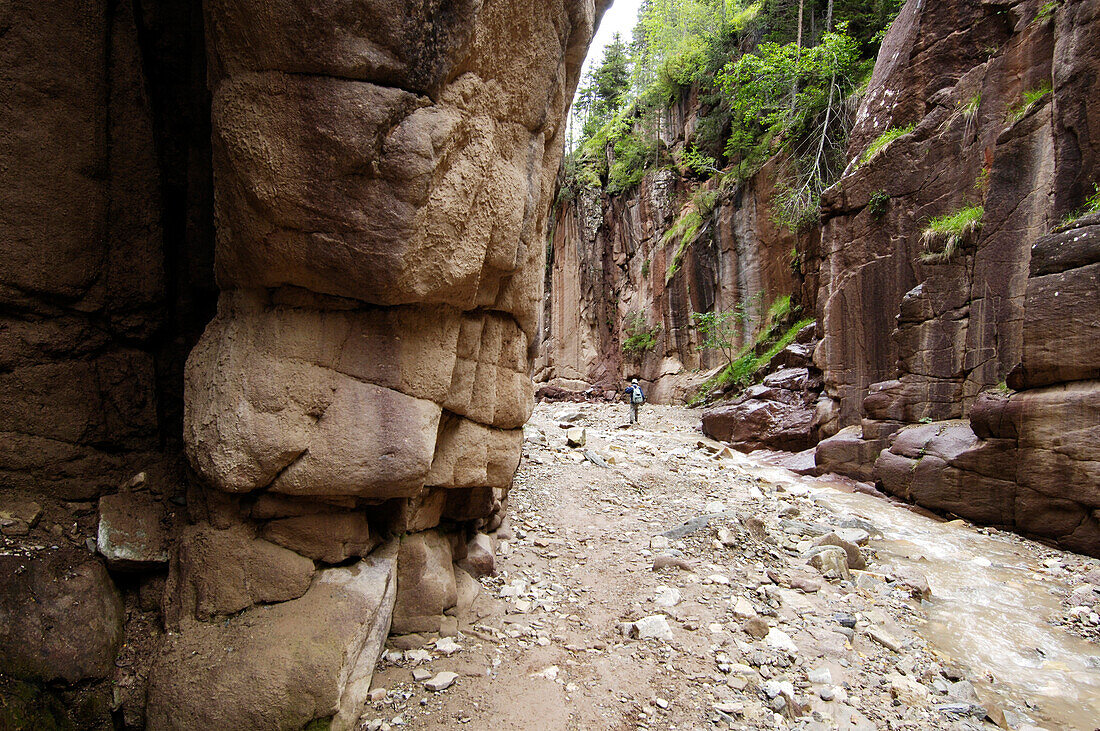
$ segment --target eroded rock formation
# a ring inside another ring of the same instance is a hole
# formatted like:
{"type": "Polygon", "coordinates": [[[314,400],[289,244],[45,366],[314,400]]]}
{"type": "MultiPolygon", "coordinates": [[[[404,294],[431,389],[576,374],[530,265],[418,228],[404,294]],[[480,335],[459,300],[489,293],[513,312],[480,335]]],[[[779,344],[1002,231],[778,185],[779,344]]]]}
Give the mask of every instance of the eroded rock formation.
{"type": "Polygon", "coordinates": [[[907,4],[886,38],[852,136],[850,155],[855,161],[870,140],[889,127],[916,126],[866,165],[852,164],[841,182],[826,194],[820,255],[809,262],[820,283],[817,302],[825,339],[815,355],[843,431],[818,446],[818,465],[862,479],[875,478],[889,491],[935,509],[1053,539],[1074,550],[1100,554],[1097,452],[1100,418],[1096,400],[1100,311],[1096,274],[1100,253],[1095,215],[1063,223],[1080,206],[1094,181],[1100,119],[1086,100],[1097,95],[1099,3],[1083,0],[1044,10],[1035,2],[907,4]],[[921,234],[931,217],[982,205],[982,226],[951,255],[937,257],[921,234]]]}
{"type": "Polygon", "coordinates": [[[152,0],[103,0],[91,3],[0,6],[0,54],[7,61],[0,122],[5,131],[2,198],[5,263],[0,269],[0,419],[4,533],[30,547],[1,566],[6,598],[0,606],[3,672],[38,684],[57,680],[81,685],[63,698],[77,727],[101,726],[113,711],[130,728],[299,728],[317,720],[354,727],[386,633],[437,630],[471,582],[456,560],[473,570],[487,565],[478,531],[499,526],[534,396],[529,374],[542,298],[546,221],[562,147],[561,123],[603,1],[442,0],[329,3],[218,0],[165,6],[152,0]],[[83,593],[80,638],[49,632],[75,593],[83,593]],[[60,552],[33,548],[53,529],[60,552]]]}

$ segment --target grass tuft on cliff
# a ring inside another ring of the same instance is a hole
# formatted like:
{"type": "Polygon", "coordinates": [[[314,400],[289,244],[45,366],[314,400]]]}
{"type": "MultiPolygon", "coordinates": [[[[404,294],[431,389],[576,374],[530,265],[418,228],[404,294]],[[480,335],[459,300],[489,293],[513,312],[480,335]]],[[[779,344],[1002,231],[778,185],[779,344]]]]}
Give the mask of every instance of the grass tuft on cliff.
{"type": "Polygon", "coordinates": [[[863,154],[860,159],[859,166],[867,164],[883,152],[893,142],[897,139],[911,132],[915,129],[916,124],[911,124],[904,127],[897,128],[889,127],[880,135],[876,139],[872,141],[863,154]]]}
{"type": "Polygon", "coordinates": [[[1013,125],[1027,115],[1030,110],[1051,91],[1051,87],[1048,82],[1038,88],[1025,92],[1019,105],[1010,109],[1006,120],[1009,125],[1013,125]]]}
{"type": "Polygon", "coordinates": [[[665,284],[667,286],[681,266],[682,260],[687,248],[697,237],[704,222],[704,218],[695,207],[685,209],[674,224],[662,237],[662,244],[666,245],[679,238],[679,244],[666,273],[665,284]]]}
{"type": "Polygon", "coordinates": [[[1064,217],[1061,226],[1068,226],[1078,219],[1088,215],[1100,213],[1100,182],[1094,185],[1094,193],[1086,198],[1083,206],[1079,209],[1072,212],[1064,217]]]}
{"type": "Polygon", "coordinates": [[[927,251],[920,256],[922,262],[931,264],[948,262],[952,259],[959,246],[981,229],[984,210],[983,206],[971,206],[952,214],[946,214],[932,219],[921,235],[927,251]]]}

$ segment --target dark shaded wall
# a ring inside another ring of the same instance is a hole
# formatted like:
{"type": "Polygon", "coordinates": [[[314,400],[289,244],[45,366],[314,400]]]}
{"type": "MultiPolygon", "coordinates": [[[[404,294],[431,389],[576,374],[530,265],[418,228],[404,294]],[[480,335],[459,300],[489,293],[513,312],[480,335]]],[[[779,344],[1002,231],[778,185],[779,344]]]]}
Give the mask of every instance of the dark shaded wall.
{"type": "Polygon", "coordinates": [[[155,647],[158,634],[155,610],[164,572],[109,575],[95,552],[100,499],[129,485],[157,506],[167,528],[183,500],[183,362],[214,311],[212,178],[202,3],[198,0],[64,0],[0,2],[0,298],[0,608],[0,726],[104,728],[141,726],[144,684],[135,653],[155,647]],[[123,682],[114,696],[110,681],[123,682]]]}
{"type": "Polygon", "coordinates": [[[3,85],[0,89],[0,160],[0,243],[6,255],[0,260],[0,432],[0,489],[26,490],[62,500],[88,500],[112,489],[120,480],[179,450],[183,359],[212,312],[212,224],[208,97],[205,87],[200,3],[118,2],[10,3],[0,24],[3,85]]]}

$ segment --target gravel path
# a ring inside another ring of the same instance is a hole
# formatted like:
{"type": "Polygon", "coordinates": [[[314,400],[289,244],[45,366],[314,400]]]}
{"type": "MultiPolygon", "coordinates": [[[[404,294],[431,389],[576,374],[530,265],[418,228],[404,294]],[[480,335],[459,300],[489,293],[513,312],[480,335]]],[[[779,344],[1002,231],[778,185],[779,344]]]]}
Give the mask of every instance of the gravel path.
{"type": "MultiPolygon", "coordinates": [[[[916,571],[878,562],[876,526],[856,513],[843,513],[790,481],[763,479],[746,459],[701,436],[697,412],[671,407],[644,407],[641,425],[625,428],[626,406],[540,404],[526,430],[525,455],[509,499],[510,520],[498,532],[497,575],[481,579],[482,594],[459,618],[459,635],[435,643],[425,637],[423,650],[392,648],[381,662],[374,681],[376,702],[366,713],[363,728],[590,729],[928,729],[1027,728],[1040,715],[1029,702],[1009,704],[985,692],[991,678],[935,653],[919,634],[928,584],[916,571]],[[422,677],[455,672],[455,682],[439,693],[425,690],[422,677]],[[585,429],[585,446],[568,447],[565,426],[585,429]],[[816,549],[826,561],[816,569],[806,560],[816,549]],[[815,549],[821,543],[841,543],[841,548],[815,549]]],[[[1074,571],[1095,570],[1096,561],[1075,557],[1074,571]]],[[[1066,555],[1036,546],[1041,556],[1066,555]]]]}

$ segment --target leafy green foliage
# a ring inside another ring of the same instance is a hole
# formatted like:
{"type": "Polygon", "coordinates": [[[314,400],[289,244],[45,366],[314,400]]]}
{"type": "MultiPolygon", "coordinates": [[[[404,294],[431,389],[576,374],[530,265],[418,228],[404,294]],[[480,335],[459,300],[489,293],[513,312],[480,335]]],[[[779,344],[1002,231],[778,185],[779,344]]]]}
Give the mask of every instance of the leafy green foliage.
{"type": "Polygon", "coordinates": [[[609,169],[607,191],[612,194],[624,192],[639,184],[647,169],[655,163],[658,157],[658,142],[636,134],[625,133],[618,136],[614,143],[614,162],[609,169]]]}
{"type": "Polygon", "coordinates": [[[972,206],[960,210],[952,214],[946,214],[932,219],[921,235],[927,250],[920,258],[924,263],[945,263],[952,259],[958,247],[981,228],[984,211],[983,206],[972,206]]]}
{"type": "Polygon", "coordinates": [[[793,274],[797,277],[801,277],[803,273],[803,257],[796,247],[793,246],[789,254],[789,266],[793,274]]]}
{"type": "Polygon", "coordinates": [[[622,347],[624,353],[635,355],[641,355],[655,347],[662,328],[660,323],[651,327],[641,313],[636,313],[627,316],[622,330],[626,338],[623,342],[622,347]]]}
{"type": "Polygon", "coordinates": [[[1020,104],[1010,109],[1007,116],[1007,123],[1010,125],[1014,124],[1020,120],[1044,97],[1051,91],[1051,87],[1048,82],[1038,88],[1025,92],[1020,104]]]}
{"type": "Polygon", "coordinates": [[[716,390],[743,389],[760,380],[767,365],[775,356],[792,342],[802,328],[813,322],[812,318],[795,320],[799,310],[791,304],[789,297],[781,297],[772,304],[751,343],[742,348],[728,364],[706,382],[695,396],[689,401],[689,405],[697,405],[705,401],[709,394],[716,390]]]}
{"type": "Polygon", "coordinates": [[[681,154],[681,164],[685,167],[698,175],[708,177],[721,171],[716,167],[717,163],[716,159],[702,153],[698,149],[694,144],[689,147],[686,147],[681,154]]]}
{"type": "Polygon", "coordinates": [[[1094,184],[1094,194],[1090,196],[1086,199],[1084,214],[1083,215],[1094,213],[1100,213],[1100,184],[1094,184]]]}
{"type": "Polygon", "coordinates": [[[847,34],[846,24],[840,23],[835,32],[824,34],[819,44],[810,48],[800,48],[795,44],[764,43],[726,67],[717,79],[729,103],[731,122],[725,154],[737,167],[737,176],[746,178],[754,173],[764,161],[780,149],[788,150],[791,164],[783,179],[779,180],[771,214],[775,222],[796,231],[816,223],[819,195],[840,174],[846,131],[841,123],[840,103],[852,90],[860,68],[859,44],[847,34]]]}
{"type": "Polygon", "coordinates": [[[800,49],[792,44],[763,43],[752,53],[744,55],[720,74],[718,81],[730,101],[733,126],[727,146],[727,152],[731,157],[749,154],[765,135],[780,137],[808,131],[812,120],[824,110],[830,85],[838,80],[848,90],[859,60],[857,45],[842,26],[834,33],[826,33],[819,46],[800,49]],[[797,82],[798,91],[792,103],[791,90],[797,82]]]}
{"type": "Polygon", "coordinates": [[[915,128],[915,124],[911,124],[904,127],[897,128],[889,127],[873,141],[868,146],[860,158],[860,165],[866,164],[883,152],[892,142],[901,137],[912,132],[915,128]]]}
{"type": "Polygon", "coordinates": [[[623,106],[630,84],[631,72],[627,46],[617,32],[610,43],[605,46],[602,62],[590,72],[585,85],[578,92],[576,103],[584,118],[584,129],[586,136],[590,136],[597,130],[617,111],[623,106]]]}
{"type": "Polygon", "coordinates": [[[816,220],[820,192],[836,178],[843,167],[847,133],[842,108],[845,97],[870,69],[880,34],[900,8],[901,0],[836,0],[828,3],[806,2],[801,34],[797,26],[797,3],[785,0],[644,0],[630,46],[618,40],[606,48],[601,64],[589,76],[576,97],[574,119],[582,119],[580,140],[566,160],[563,199],[596,186],[608,193],[621,193],[636,186],[646,171],[670,163],[659,139],[664,109],[683,100],[689,88],[696,88],[700,102],[698,125],[676,164],[701,179],[723,176],[722,186],[745,180],[779,151],[792,163],[780,174],[781,195],[775,219],[795,230],[816,220]]]}
{"type": "MultiPolygon", "coordinates": [[[[848,22],[851,36],[859,41],[861,56],[870,57],[874,56],[885,32],[903,4],[903,0],[835,0],[833,7],[834,26],[840,22],[848,22]]],[[[794,41],[797,34],[798,3],[790,0],[766,0],[763,12],[763,23],[767,29],[767,41],[783,43],[794,41]]],[[[811,0],[805,3],[804,36],[811,35],[809,16],[817,10],[818,16],[826,10],[826,3],[815,3],[811,0]]],[[[818,33],[823,25],[820,16],[815,23],[818,33]]]]}
{"type": "Polygon", "coordinates": [[[725,358],[729,367],[733,364],[736,346],[741,340],[745,325],[750,319],[752,310],[763,296],[759,293],[748,301],[743,301],[730,310],[706,313],[692,312],[692,319],[701,338],[697,350],[718,350],[725,358]]]}
{"type": "Polygon", "coordinates": [[[890,200],[889,195],[880,190],[872,194],[869,199],[867,207],[869,213],[874,220],[881,220],[888,209],[890,200]]]}

